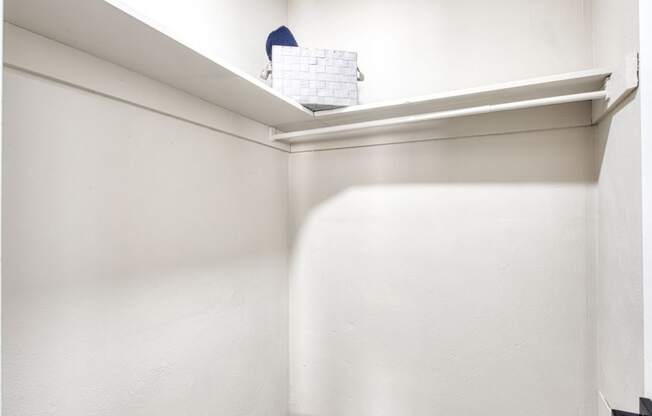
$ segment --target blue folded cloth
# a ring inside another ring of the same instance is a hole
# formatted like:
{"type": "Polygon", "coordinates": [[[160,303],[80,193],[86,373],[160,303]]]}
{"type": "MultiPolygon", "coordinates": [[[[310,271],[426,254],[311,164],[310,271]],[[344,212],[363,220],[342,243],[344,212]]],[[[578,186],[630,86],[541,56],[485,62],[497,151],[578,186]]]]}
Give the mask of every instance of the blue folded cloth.
{"type": "Polygon", "coordinates": [[[270,61],[272,60],[272,46],[275,45],[288,46],[292,46],[297,47],[298,45],[291,31],[285,26],[280,26],[279,28],[271,32],[268,36],[266,44],[266,49],[267,55],[270,61]]]}

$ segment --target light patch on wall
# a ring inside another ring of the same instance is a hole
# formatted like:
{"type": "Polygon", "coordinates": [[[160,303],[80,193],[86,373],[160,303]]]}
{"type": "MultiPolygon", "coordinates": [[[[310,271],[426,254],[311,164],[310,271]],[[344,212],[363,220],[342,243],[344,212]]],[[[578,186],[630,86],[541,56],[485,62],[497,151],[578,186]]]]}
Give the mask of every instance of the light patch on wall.
{"type": "MultiPolygon", "coordinates": [[[[482,411],[466,400],[470,394],[500,412],[533,402],[550,412],[562,408],[547,401],[552,394],[564,403],[582,403],[584,398],[587,338],[586,306],[587,258],[587,183],[581,181],[561,183],[410,183],[348,186],[311,206],[296,225],[291,267],[291,415],[345,414],[429,414],[433,412],[482,411]]],[[[382,158],[371,160],[364,171],[376,179],[383,175],[382,158]]]]}

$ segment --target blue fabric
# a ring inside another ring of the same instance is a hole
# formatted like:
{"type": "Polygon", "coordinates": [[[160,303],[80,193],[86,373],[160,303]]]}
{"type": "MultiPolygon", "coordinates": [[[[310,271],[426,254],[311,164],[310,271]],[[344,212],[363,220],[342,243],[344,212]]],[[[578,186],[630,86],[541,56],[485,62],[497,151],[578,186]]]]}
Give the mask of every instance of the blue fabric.
{"type": "Polygon", "coordinates": [[[297,47],[298,45],[291,31],[285,26],[281,26],[275,30],[270,33],[267,39],[266,45],[266,49],[267,55],[270,61],[272,60],[272,46],[275,45],[288,46],[292,46],[297,47]]]}

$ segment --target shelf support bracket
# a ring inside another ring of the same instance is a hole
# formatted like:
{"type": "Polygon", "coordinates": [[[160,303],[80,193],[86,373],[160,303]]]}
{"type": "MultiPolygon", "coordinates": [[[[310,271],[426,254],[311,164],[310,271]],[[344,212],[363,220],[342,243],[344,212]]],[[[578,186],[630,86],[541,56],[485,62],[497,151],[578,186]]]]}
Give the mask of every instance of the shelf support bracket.
{"type": "Polygon", "coordinates": [[[610,77],[605,80],[605,89],[607,96],[605,100],[601,101],[597,101],[593,103],[592,115],[593,123],[596,124],[617,107],[621,103],[638,87],[639,81],[639,77],[638,73],[639,67],[639,53],[633,53],[628,55],[620,66],[613,71],[610,77]]]}

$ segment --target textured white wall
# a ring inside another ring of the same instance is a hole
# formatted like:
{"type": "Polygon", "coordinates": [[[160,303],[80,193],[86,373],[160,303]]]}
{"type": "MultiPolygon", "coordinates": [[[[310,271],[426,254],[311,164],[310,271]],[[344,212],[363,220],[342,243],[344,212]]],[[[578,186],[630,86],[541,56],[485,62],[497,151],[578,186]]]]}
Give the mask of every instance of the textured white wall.
{"type": "MultiPolygon", "coordinates": [[[[643,314],[641,236],[641,169],[640,98],[635,94],[596,128],[597,155],[599,171],[598,186],[598,215],[596,303],[597,333],[597,373],[598,389],[611,407],[631,411],[638,410],[638,397],[643,395],[643,314]]],[[[627,54],[638,50],[638,0],[595,0],[593,6],[595,63],[599,66],[618,67],[627,54]]],[[[609,415],[608,409],[598,396],[600,415],[609,415]]]]}
{"type": "Polygon", "coordinates": [[[360,86],[360,96],[363,103],[389,98],[423,94],[440,91],[589,68],[592,64],[591,43],[591,0],[544,0],[534,1],[512,0],[410,0],[355,0],[288,0],[288,21],[300,45],[312,47],[335,48],[357,51],[359,55],[359,65],[368,77],[360,86]]]}
{"type": "Polygon", "coordinates": [[[652,3],[647,0],[639,0],[640,64],[639,72],[641,80],[639,91],[641,112],[641,133],[642,149],[641,153],[642,173],[642,221],[643,243],[642,247],[643,257],[644,312],[645,376],[645,397],[652,397],[652,116],[652,56],[652,3]]]}
{"type": "Polygon", "coordinates": [[[287,154],[24,73],[11,70],[5,71],[5,104],[3,182],[3,414],[86,416],[91,415],[285,415],[287,411],[287,154]]]}
{"type": "Polygon", "coordinates": [[[111,0],[128,6],[164,25],[182,38],[184,42],[197,49],[219,57],[252,75],[258,76],[268,61],[265,51],[265,44],[268,34],[279,26],[287,24],[287,0],[196,0],[187,1],[171,0],[111,0]]]}
{"type": "MultiPolygon", "coordinates": [[[[294,240],[291,265],[290,414],[299,416],[475,413],[522,414],[524,408],[536,415],[594,415],[595,407],[594,317],[592,310],[595,229],[593,131],[589,128],[292,155],[290,173],[294,240]]],[[[475,0],[398,2],[289,0],[289,24],[301,45],[356,50],[367,80],[360,85],[361,100],[365,102],[589,68],[593,66],[590,0],[524,2],[516,0],[490,2],[475,0]]]]}
{"type": "MultiPolygon", "coordinates": [[[[612,406],[635,411],[635,398],[642,393],[642,308],[640,254],[640,110],[637,96],[597,128],[599,155],[598,226],[593,228],[593,130],[576,129],[292,155],[290,168],[294,238],[292,263],[291,414],[306,416],[377,414],[494,413],[579,416],[594,414],[591,274],[597,265],[597,347],[599,388],[612,406]],[[596,229],[599,234],[597,263],[591,256],[596,229]]],[[[286,240],[287,156],[282,153],[28,75],[9,70],[4,150],[3,275],[3,408],[7,414],[123,415],[222,414],[281,415],[286,413],[286,240]]],[[[635,0],[482,1],[478,0],[397,2],[289,0],[290,24],[303,45],[357,50],[368,79],[362,86],[363,100],[369,101],[592,67],[591,36],[596,66],[613,66],[637,45],[635,0]]],[[[285,0],[193,2],[122,0],[180,33],[195,47],[214,52],[255,75],[266,60],[263,49],[266,33],[286,20],[285,0]]]]}
{"type": "MultiPolygon", "coordinates": [[[[0,69],[0,155],[2,151],[2,132],[3,130],[2,125],[4,120],[3,113],[3,103],[4,101],[3,84],[4,64],[0,69]]],[[[4,1],[0,0],[0,56],[4,56],[4,1]]],[[[1,302],[2,277],[1,266],[0,269],[0,318],[2,317],[2,300],[1,302]]],[[[0,320],[0,357],[2,354],[2,339],[1,334],[2,320],[0,320]]],[[[3,391],[2,386],[2,367],[0,361],[0,392],[3,391]]],[[[1,154],[0,157],[0,181],[2,174],[2,169],[1,154]]],[[[2,398],[0,393],[0,415],[2,412],[2,398]]],[[[0,235],[1,235],[2,222],[0,219],[0,235]]],[[[1,185],[0,187],[0,201],[2,196],[1,185]]],[[[0,251],[2,244],[2,240],[0,237],[0,251]]],[[[1,219],[1,203],[0,205],[0,217],[1,219]]]]}
{"type": "Polygon", "coordinates": [[[591,253],[593,233],[592,198],[594,183],[593,128],[572,129],[295,154],[290,157],[290,187],[294,237],[290,284],[290,415],[313,416],[473,414],[594,416],[593,357],[588,353],[593,341],[587,302],[593,259],[591,253]]]}

